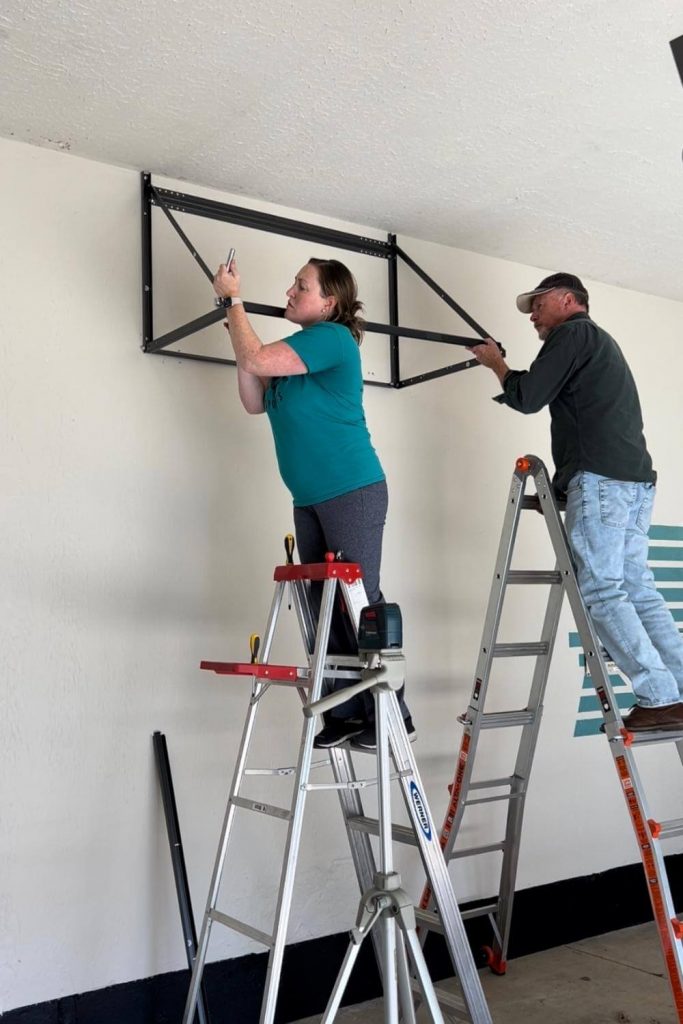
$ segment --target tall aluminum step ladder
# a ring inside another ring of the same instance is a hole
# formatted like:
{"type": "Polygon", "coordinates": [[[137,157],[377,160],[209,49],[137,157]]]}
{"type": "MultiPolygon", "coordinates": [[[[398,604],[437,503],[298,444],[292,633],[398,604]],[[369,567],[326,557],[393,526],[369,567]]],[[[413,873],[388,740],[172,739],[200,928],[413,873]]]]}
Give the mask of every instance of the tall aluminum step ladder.
{"type": "Polygon", "coordinates": [[[321,752],[325,760],[313,764],[313,743],[318,713],[369,688],[386,689],[361,650],[357,655],[329,654],[328,649],[335,595],[338,589],[356,630],[366,598],[359,564],[339,562],[330,553],[323,564],[295,565],[292,560],[293,538],[286,538],[287,564],[275,567],[275,591],[260,653],[258,637],[251,637],[252,661],[245,663],[202,662],[202,667],[222,675],[242,675],[251,679],[251,695],[215,861],[182,1024],[193,1021],[213,924],[221,924],[262,944],[270,952],[259,1024],[273,1024],[275,1015],[307,794],[315,790],[337,790],[362,899],[351,945],[324,1018],[325,1024],[333,1020],[359,943],[371,933],[385,994],[385,1021],[398,1024],[399,1010],[406,1024],[414,1024],[413,991],[424,997],[436,1024],[443,1022],[439,1004],[445,1005],[449,1018],[474,1024],[492,1024],[431,813],[428,806],[394,688],[382,694],[384,731],[378,722],[378,777],[358,779],[348,744],[321,752]],[[238,810],[266,815],[288,823],[272,932],[265,932],[218,909],[221,883],[238,810]],[[392,839],[417,845],[440,914],[441,924],[461,992],[439,992],[432,999],[431,984],[424,972],[419,941],[413,941],[410,918],[415,908],[398,905],[386,877],[393,872],[386,848],[392,839]],[[304,711],[298,758],[294,768],[247,768],[248,755],[259,710],[273,684],[297,689],[304,711]],[[289,586],[308,660],[304,667],[270,664],[269,656],[284,595],[289,586]],[[243,784],[248,776],[293,776],[291,806],[281,807],[243,795],[243,784]],[[389,750],[411,825],[384,827],[387,775],[380,765],[380,748],[389,750]],[[360,791],[378,785],[379,819],[366,816],[360,791]],[[332,765],[334,783],[311,783],[311,769],[321,765],[332,765]],[[352,682],[339,693],[323,697],[323,681],[337,678],[352,682]],[[390,937],[392,925],[383,926],[382,938],[371,927],[379,916],[398,919],[399,931],[390,937]],[[322,595],[316,624],[309,587],[322,582],[322,595]],[[379,836],[381,860],[378,871],[370,836],[379,836]],[[371,921],[363,911],[372,905],[371,921]]]}
{"type": "MultiPolygon", "coordinates": [[[[564,593],[568,598],[585,656],[586,673],[591,677],[603,715],[605,731],[637,840],[679,1021],[683,1023],[683,924],[675,913],[662,848],[663,840],[683,835],[683,818],[659,823],[651,817],[636,764],[635,749],[647,745],[674,742],[683,762],[683,733],[630,733],[622,720],[609,676],[606,657],[580,592],[567,539],[546,467],[538,457],[528,455],[517,460],[511,484],[469,707],[460,718],[464,730],[440,841],[447,861],[498,851],[503,852],[498,898],[464,912],[463,917],[488,916],[495,937],[488,953],[488,964],[495,973],[505,973],[525,800],[543,711],[543,702],[564,593]],[[550,588],[539,642],[497,643],[497,637],[507,588],[541,584],[550,588]],[[487,713],[485,706],[492,667],[497,658],[526,657],[535,659],[528,701],[525,708],[487,713]],[[557,566],[551,571],[525,571],[511,568],[520,514],[526,509],[542,513],[554,551],[557,566]],[[509,777],[473,780],[476,752],[481,730],[522,727],[514,769],[509,777]],[[496,800],[509,802],[503,840],[469,848],[455,847],[467,807],[496,800]],[[524,494],[530,480],[536,493],[524,494]]],[[[422,919],[430,928],[435,924],[429,883],[421,899],[422,919]]]]}

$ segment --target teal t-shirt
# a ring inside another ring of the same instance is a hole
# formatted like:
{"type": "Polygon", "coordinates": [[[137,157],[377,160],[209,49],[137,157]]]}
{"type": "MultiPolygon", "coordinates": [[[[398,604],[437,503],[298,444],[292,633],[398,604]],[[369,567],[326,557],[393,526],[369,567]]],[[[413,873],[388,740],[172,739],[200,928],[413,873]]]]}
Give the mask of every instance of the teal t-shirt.
{"type": "Polygon", "coordinates": [[[322,322],[284,339],[307,366],[308,373],[272,378],[264,397],[265,409],[272,428],[280,473],[293,498],[295,507],[316,504],[385,479],[382,468],[369,436],[362,404],[363,383],[359,348],[348,328],[335,322],[322,322]]]}

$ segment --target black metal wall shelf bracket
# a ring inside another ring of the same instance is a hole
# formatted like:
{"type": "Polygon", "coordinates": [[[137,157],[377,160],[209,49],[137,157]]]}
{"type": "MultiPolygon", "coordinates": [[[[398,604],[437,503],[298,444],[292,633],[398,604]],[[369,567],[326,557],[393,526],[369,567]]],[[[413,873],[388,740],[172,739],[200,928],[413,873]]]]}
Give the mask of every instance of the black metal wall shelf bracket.
{"type": "MultiPolygon", "coordinates": [[[[152,211],[155,206],[162,211],[209,281],[213,280],[213,272],[202,258],[174,216],[174,211],[226,222],[387,260],[389,324],[366,322],[365,332],[389,336],[390,376],[389,381],[365,380],[368,385],[399,389],[455,373],[479,365],[475,359],[469,359],[411,377],[400,377],[400,339],[416,339],[465,347],[471,345],[475,338],[399,326],[398,318],[398,259],[402,261],[463,320],[481,339],[490,335],[397,244],[395,235],[389,234],[386,241],[345,232],[154,186],[149,172],[141,172],[142,288],[142,348],[144,352],[235,366],[235,360],[176,350],[164,351],[171,345],[223,319],[225,310],[216,308],[156,338],[153,331],[153,296],[152,211]]],[[[284,318],[284,308],[245,301],[247,313],[284,318]]]]}

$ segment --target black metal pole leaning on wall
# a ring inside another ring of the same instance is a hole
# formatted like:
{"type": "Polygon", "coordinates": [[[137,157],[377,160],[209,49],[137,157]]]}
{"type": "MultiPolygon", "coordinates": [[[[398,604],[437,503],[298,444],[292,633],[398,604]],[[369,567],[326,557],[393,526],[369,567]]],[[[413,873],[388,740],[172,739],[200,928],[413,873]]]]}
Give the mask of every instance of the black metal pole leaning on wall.
{"type": "MultiPolygon", "coordinates": [[[[153,744],[168,836],[185,946],[189,968],[192,969],[197,947],[197,939],[183,851],[169,759],[165,735],[158,731],[153,734],[153,744]]],[[[207,1006],[206,993],[202,982],[198,999],[195,1020],[199,1024],[210,1024],[207,1006]]]]}
{"type": "MultiPolygon", "coordinates": [[[[200,216],[385,259],[388,263],[389,325],[366,321],[366,333],[388,334],[390,347],[390,381],[368,380],[364,383],[374,386],[400,388],[447,375],[479,365],[476,360],[470,359],[405,379],[400,378],[400,339],[414,339],[469,347],[475,338],[400,326],[398,322],[398,286],[397,259],[401,259],[483,339],[488,333],[442,288],[399,247],[393,234],[385,241],[257,211],[153,186],[149,172],[141,172],[142,214],[143,351],[161,355],[168,346],[217,322],[225,315],[223,309],[213,309],[157,338],[153,337],[152,242],[152,207],[159,207],[206,276],[211,278],[211,271],[173,215],[173,211],[200,216]]],[[[184,352],[174,349],[166,353],[175,357],[235,366],[235,360],[184,352]]],[[[245,301],[246,312],[282,318],[285,309],[245,301]]]]}

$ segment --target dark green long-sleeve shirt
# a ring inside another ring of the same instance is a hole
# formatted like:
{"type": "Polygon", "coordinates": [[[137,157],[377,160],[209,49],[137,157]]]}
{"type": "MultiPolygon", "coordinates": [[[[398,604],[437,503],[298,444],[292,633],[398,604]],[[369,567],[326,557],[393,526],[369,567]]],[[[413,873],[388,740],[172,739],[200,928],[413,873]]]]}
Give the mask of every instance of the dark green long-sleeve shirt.
{"type": "Polygon", "coordinates": [[[656,482],[656,476],[643,434],[642,414],[637,389],[628,365],[616,341],[585,313],[576,313],[550,331],[529,371],[508,371],[503,382],[503,393],[494,399],[526,414],[535,413],[548,404],[551,417],[551,448],[556,471],[553,482],[556,492],[562,497],[571,478],[580,469],[618,480],[656,482]]]}

